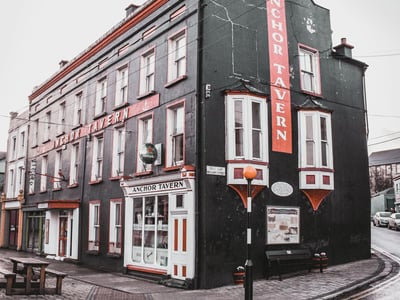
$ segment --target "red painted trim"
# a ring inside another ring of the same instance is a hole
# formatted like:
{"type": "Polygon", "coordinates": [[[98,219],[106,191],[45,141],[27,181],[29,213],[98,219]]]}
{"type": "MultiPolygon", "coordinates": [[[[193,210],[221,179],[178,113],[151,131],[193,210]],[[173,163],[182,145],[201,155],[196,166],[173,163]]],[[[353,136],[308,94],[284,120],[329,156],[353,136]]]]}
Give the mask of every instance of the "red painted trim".
{"type": "Polygon", "coordinates": [[[174,251],[178,251],[178,231],[179,233],[178,226],[178,219],[175,219],[174,222],[174,251]]]}
{"type": "Polygon", "coordinates": [[[240,90],[225,90],[225,94],[228,95],[244,95],[253,96],[266,100],[268,99],[264,96],[259,97],[261,96],[260,95],[253,92],[244,91],[240,90]]]}
{"type": "Polygon", "coordinates": [[[183,235],[182,240],[182,251],[185,252],[187,251],[187,219],[183,219],[182,222],[182,228],[183,226],[182,231],[183,231],[182,234],[183,235]]]}
{"type": "Polygon", "coordinates": [[[147,273],[163,275],[167,274],[167,271],[165,270],[158,269],[145,267],[141,267],[132,265],[127,265],[127,269],[130,270],[142,272],[147,273]]]}
{"type": "Polygon", "coordinates": [[[333,173],[335,172],[334,169],[326,168],[317,168],[311,167],[308,167],[304,168],[299,168],[299,171],[303,171],[320,172],[326,172],[333,173]]]}
{"type": "Polygon", "coordinates": [[[226,162],[229,164],[248,164],[257,165],[268,166],[269,164],[269,162],[260,161],[246,160],[227,160],[226,162]]]}
{"type": "Polygon", "coordinates": [[[128,20],[122,24],[114,30],[86,52],[66,66],[63,70],[54,76],[42,85],[32,93],[29,97],[29,101],[31,102],[42,93],[64,77],[70,73],[86,61],[95,55],[103,49],[136,25],[141,21],[147,17],[152,13],[169,1],[167,0],[156,0],[151,3],[137,14],[136,16],[128,20]]]}

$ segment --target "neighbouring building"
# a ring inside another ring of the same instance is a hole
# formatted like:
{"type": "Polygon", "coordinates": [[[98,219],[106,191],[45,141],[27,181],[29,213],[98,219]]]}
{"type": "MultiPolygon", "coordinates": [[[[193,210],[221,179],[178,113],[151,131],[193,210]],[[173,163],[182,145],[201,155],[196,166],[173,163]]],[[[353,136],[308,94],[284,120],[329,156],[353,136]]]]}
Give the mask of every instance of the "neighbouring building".
{"type": "Polygon", "coordinates": [[[4,180],[5,176],[6,162],[6,152],[0,152],[0,193],[3,193],[4,191],[4,180]]]}
{"type": "Polygon", "coordinates": [[[395,202],[395,208],[396,212],[400,212],[400,175],[399,175],[395,177],[394,176],[393,183],[394,192],[395,202]]]}
{"type": "Polygon", "coordinates": [[[232,271],[245,262],[246,251],[247,183],[243,176],[245,166],[253,166],[258,173],[252,183],[252,218],[254,278],[262,278],[265,272],[265,250],[306,247],[316,252],[326,251],[333,265],[370,257],[370,217],[365,86],[364,77],[368,65],[352,58],[352,46],[344,39],[333,49],[329,11],[310,0],[286,1],[282,0],[254,1],[206,0],[202,1],[150,0],[139,7],[130,6],[123,20],[71,61],[61,61],[59,71],[37,87],[29,97],[29,143],[26,167],[29,173],[25,187],[25,203],[21,203],[24,223],[22,249],[82,262],[93,267],[165,279],[189,288],[210,288],[232,283],[232,271]]]}
{"type": "Polygon", "coordinates": [[[23,224],[23,215],[22,210],[25,200],[26,165],[28,145],[29,117],[28,110],[21,113],[11,112],[10,117],[9,136],[7,145],[6,164],[6,177],[4,191],[1,195],[1,212],[0,235],[0,247],[6,247],[19,250],[22,250],[23,224]]]}
{"type": "Polygon", "coordinates": [[[380,192],[389,188],[393,187],[393,181],[396,177],[400,175],[400,149],[391,149],[387,150],[374,152],[369,155],[369,165],[370,187],[371,195],[380,192]]]}

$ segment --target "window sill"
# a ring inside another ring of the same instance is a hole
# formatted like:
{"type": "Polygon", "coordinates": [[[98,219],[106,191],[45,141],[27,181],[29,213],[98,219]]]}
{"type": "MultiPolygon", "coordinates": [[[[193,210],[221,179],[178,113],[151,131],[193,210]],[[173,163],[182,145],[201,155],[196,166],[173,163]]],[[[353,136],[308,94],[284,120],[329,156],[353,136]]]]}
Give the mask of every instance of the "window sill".
{"type": "Polygon", "coordinates": [[[46,143],[50,142],[50,139],[48,139],[44,141],[43,140],[42,144],[46,144],[46,143]]]}
{"type": "Polygon", "coordinates": [[[93,120],[95,120],[107,115],[107,112],[103,111],[105,112],[102,112],[98,114],[93,117],[93,120]]]}
{"type": "Polygon", "coordinates": [[[86,253],[88,255],[95,256],[99,256],[100,254],[99,250],[87,250],[86,253]]]}
{"type": "Polygon", "coordinates": [[[107,257],[117,259],[121,258],[123,256],[119,253],[107,253],[107,257]]]}
{"type": "Polygon", "coordinates": [[[65,132],[63,131],[58,133],[57,132],[56,137],[59,137],[65,134],[65,132]]]}
{"type": "Polygon", "coordinates": [[[47,193],[47,190],[42,190],[38,193],[42,194],[47,193]]]}
{"type": "Polygon", "coordinates": [[[163,171],[167,172],[176,170],[180,170],[183,166],[183,164],[180,165],[167,167],[163,168],[163,171]]]}
{"type": "Polygon", "coordinates": [[[129,104],[126,100],[126,102],[116,105],[111,109],[114,111],[116,111],[129,105],[129,104]]]}
{"type": "Polygon", "coordinates": [[[149,96],[156,94],[156,91],[155,90],[151,90],[151,91],[146,92],[137,96],[137,99],[140,100],[149,96]]]}
{"type": "Polygon", "coordinates": [[[91,181],[89,183],[89,185],[94,185],[102,183],[103,180],[101,179],[93,181],[91,181]]]}
{"type": "Polygon", "coordinates": [[[302,93],[314,96],[315,97],[321,98],[322,97],[322,93],[320,92],[315,92],[302,89],[301,88],[302,93]]]}
{"type": "Polygon", "coordinates": [[[183,75],[179,77],[175,79],[174,79],[163,86],[166,88],[168,88],[178,83],[179,82],[184,80],[187,79],[187,75],[183,75]]]}
{"type": "Polygon", "coordinates": [[[53,192],[57,192],[62,190],[61,186],[60,188],[53,188],[53,192]]]}
{"type": "Polygon", "coordinates": [[[118,181],[125,176],[120,175],[122,176],[113,176],[109,178],[107,178],[111,181],[118,181]]]}
{"type": "Polygon", "coordinates": [[[71,130],[75,130],[82,127],[84,125],[80,123],[81,124],[78,124],[71,128],[73,129],[71,130]]]}
{"type": "Polygon", "coordinates": [[[77,183],[73,183],[75,184],[68,185],[67,188],[72,189],[72,188],[76,188],[80,185],[77,183]]]}
{"type": "Polygon", "coordinates": [[[134,174],[135,177],[139,177],[153,174],[153,171],[145,171],[143,172],[139,172],[134,174]]]}

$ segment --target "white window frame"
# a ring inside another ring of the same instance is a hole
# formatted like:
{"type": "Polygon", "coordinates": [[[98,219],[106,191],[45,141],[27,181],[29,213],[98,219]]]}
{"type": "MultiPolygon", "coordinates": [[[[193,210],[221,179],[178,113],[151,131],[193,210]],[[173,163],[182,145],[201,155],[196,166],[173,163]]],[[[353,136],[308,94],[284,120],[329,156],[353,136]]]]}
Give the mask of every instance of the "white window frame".
{"type": "Polygon", "coordinates": [[[140,88],[139,93],[140,95],[150,93],[154,91],[155,75],[155,49],[153,48],[145,53],[141,56],[140,65],[141,65],[140,72],[140,88]]]}
{"type": "Polygon", "coordinates": [[[110,215],[109,238],[109,247],[108,252],[115,254],[121,254],[122,244],[122,199],[111,199],[110,202],[110,215]]]}
{"type": "Polygon", "coordinates": [[[107,96],[107,79],[106,77],[101,79],[97,82],[96,91],[96,97],[95,112],[95,116],[99,115],[105,112],[106,108],[107,96]]]}
{"type": "Polygon", "coordinates": [[[103,172],[104,146],[104,141],[103,134],[101,134],[93,137],[93,153],[92,164],[91,181],[101,181],[102,179],[103,172]]]}
{"type": "Polygon", "coordinates": [[[70,168],[69,181],[69,185],[78,185],[78,181],[79,161],[79,143],[72,145],[71,154],[70,168]]]}
{"type": "Polygon", "coordinates": [[[126,65],[117,70],[116,79],[116,91],[115,102],[115,106],[118,106],[128,102],[128,66],[126,65]]]}
{"type": "Polygon", "coordinates": [[[46,155],[47,156],[43,156],[41,162],[41,168],[40,185],[40,191],[42,192],[47,191],[47,177],[48,167],[48,156],[46,155]]]}
{"type": "Polygon", "coordinates": [[[18,172],[17,174],[15,187],[16,187],[15,191],[15,195],[18,195],[20,190],[24,190],[25,182],[25,167],[23,164],[19,164],[21,165],[18,165],[18,172]]]}
{"type": "Polygon", "coordinates": [[[29,176],[29,194],[33,194],[35,190],[35,186],[36,172],[36,166],[37,164],[36,159],[32,159],[34,160],[31,160],[31,166],[29,176]]]}
{"type": "Polygon", "coordinates": [[[299,123],[299,168],[320,168],[333,169],[333,160],[332,135],[331,114],[326,112],[316,111],[298,111],[299,123]],[[324,119],[326,123],[326,134],[321,133],[321,119],[324,119]],[[322,144],[325,144],[326,150],[322,152],[322,144]],[[313,158],[310,157],[310,149],[312,148],[313,158]],[[324,152],[326,156],[324,160],[324,152]],[[307,129],[309,134],[307,136],[307,129]],[[310,132],[312,128],[312,132],[310,132]]]}
{"type": "Polygon", "coordinates": [[[57,130],[57,134],[59,135],[64,133],[65,131],[65,122],[66,110],[66,106],[65,102],[61,102],[59,106],[57,130]]]}
{"type": "Polygon", "coordinates": [[[101,214],[100,209],[101,208],[100,201],[90,201],[89,206],[89,224],[88,245],[88,250],[91,251],[99,251],[100,241],[100,212],[101,214]]]}
{"type": "Polygon", "coordinates": [[[83,92],[80,92],[75,95],[74,110],[74,118],[73,122],[74,126],[78,126],[82,124],[82,106],[83,96],[83,92]]]}
{"type": "Polygon", "coordinates": [[[61,189],[61,185],[62,179],[61,180],[62,168],[62,150],[60,150],[55,152],[54,174],[53,177],[53,188],[54,190],[58,190],[61,189]],[[61,171],[61,175],[60,173],[61,171]]]}
{"type": "Polygon", "coordinates": [[[11,138],[10,149],[11,147],[10,151],[11,155],[10,157],[10,160],[15,160],[17,157],[17,136],[15,135],[14,134],[11,138]]]}
{"type": "Polygon", "coordinates": [[[39,142],[39,119],[36,119],[32,121],[33,126],[32,124],[33,129],[32,132],[33,132],[32,141],[32,147],[37,146],[39,142]]]}
{"type": "Polygon", "coordinates": [[[125,149],[125,128],[123,127],[116,127],[115,129],[114,127],[113,138],[113,149],[112,168],[112,172],[111,176],[114,177],[122,176],[124,171],[125,149]]]}
{"type": "Polygon", "coordinates": [[[166,167],[176,167],[180,166],[184,164],[185,156],[185,106],[183,101],[167,108],[167,124],[166,128],[167,132],[166,143],[166,167]],[[181,157],[176,158],[177,152],[182,152],[181,157]],[[183,144],[179,147],[178,143],[183,144]],[[183,141],[180,143],[180,138],[183,141]]]}
{"type": "Polygon", "coordinates": [[[321,95],[321,84],[320,73],[319,58],[319,54],[318,50],[299,44],[298,48],[299,56],[299,63],[300,79],[301,91],[308,93],[315,95],[321,95]]]}
{"type": "MultiPolygon", "coordinates": [[[[138,135],[137,137],[138,139],[137,143],[139,151],[142,146],[143,144],[148,143],[152,143],[153,141],[153,116],[151,115],[147,115],[142,117],[138,120],[138,135]]],[[[152,169],[152,164],[146,164],[142,162],[139,156],[139,152],[138,150],[137,153],[137,165],[136,163],[137,168],[136,172],[139,173],[146,172],[150,172],[152,169]]]]}
{"type": "Polygon", "coordinates": [[[24,157],[26,154],[26,146],[27,140],[26,131],[24,130],[20,132],[19,137],[20,135],[19,141],[18,152],[18,157],[24,157]]]}
{"type": "Polygon", "coordinates": [[[46,142],[50,140],[51,124],[51,111],[47,111],[45,117],[44,128],[43,141],[46,142]]]}
{"type": "Polygon", "coordinates": [[[7,185],[7,198],[14,198],[15,196],[15,168],[14,166],[10,166],[8,170],[7,185]]]}
{"type": "Polygon", "coordinates": [[[266,162],[268,161],[268,128],[267,123],[268,113],[266,100],[267,99],[248,94],[228,94],[226,97],[226,118],[227,122],[226,131],[227,140],[226,145],[226,156],[227,160],[246,160],[266,162]],[[255,125],[253,122],[253,108],[256,104],[259,108],[259,124],[255,125]],[[259,148],[257,152],[259,155],[255,155],[256,150],[253,144],[253,133],[258,132],[258,142],[259,148]],[[242,143],[237,142],[239,129],[242,133],[242,143]],[[239,126],[239,112],[241,117],[241,123],[239,126]],[[236,109],[241,107],[241,113],[236,109]]]}
{"type": "Polygon", "coordinates": [[[168,71],[167,78],[168,82],[174,81],[185,76],[187,71],[186,69],[187,59],[187,33],[186,29],[184,29],[175,34],[168,39],[168,71]]]}

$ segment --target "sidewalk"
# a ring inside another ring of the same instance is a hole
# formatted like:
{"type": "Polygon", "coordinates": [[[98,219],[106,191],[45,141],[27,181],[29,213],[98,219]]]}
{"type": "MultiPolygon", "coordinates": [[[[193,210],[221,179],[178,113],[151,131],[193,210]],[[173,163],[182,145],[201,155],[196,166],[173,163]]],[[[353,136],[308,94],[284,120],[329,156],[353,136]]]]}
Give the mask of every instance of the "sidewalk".
{"type": "MultiPolygon", "coordinates": [[[[53,260],[49,260],[52,269],[59,270],[69,274],[63,281],[62,295],[30,296],[5,296],[5,289],[0,289],[0,298],[9,299],[86,299],[90,300],[101,299],[112,300],[116,299],[123,300],[127,299],[148,300],[164,300],[229,299],[244,299],[244,288],[240,285],[232,285],[206,290],[185,290],[167,287],[159,284],[119,273],[106,273],[94,270],[70,263],[53,260]]],[[[382,279],[394,272],[391,260],[379,253],[373,253],[371,259],[335,266],[329,266],[322,274],[316,271],[286,278],[281,282],[275,277],[269,280],[256,280],[253,285],[253,300],[267,299],[340,299],[341,295],[377,280],[382,279]]],[[[0,249],[0,266],[6,266],[11,267],[11,263],[8,258],[12,256],[21,256],[34,257],[34,254],[6,249],[0,249]]],[[[55,285],[55,280],[51,278],[46,279],[46,285],[55,285]]]]}

